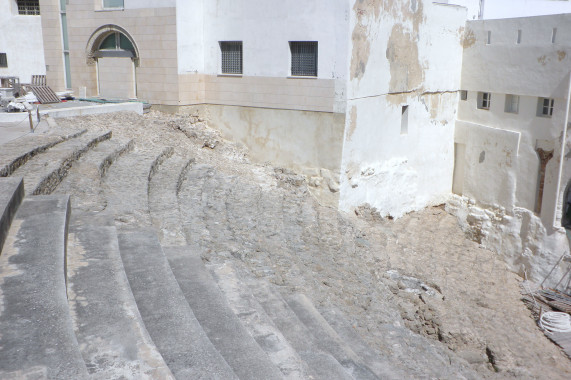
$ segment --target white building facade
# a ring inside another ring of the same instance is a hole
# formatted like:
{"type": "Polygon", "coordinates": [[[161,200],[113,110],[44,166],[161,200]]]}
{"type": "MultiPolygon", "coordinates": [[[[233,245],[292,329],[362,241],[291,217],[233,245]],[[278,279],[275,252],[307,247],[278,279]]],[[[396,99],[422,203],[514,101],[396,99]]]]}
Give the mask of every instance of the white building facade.
{"type": "Polygon", "coordinates": [[[39,13],[39,1],[34,1],[0,0],[0,77],[18,77],[22,83],[31,83],[32,75],[45,75],[45,69],[44,52],[42,36],[41,19],[39,13]]]}

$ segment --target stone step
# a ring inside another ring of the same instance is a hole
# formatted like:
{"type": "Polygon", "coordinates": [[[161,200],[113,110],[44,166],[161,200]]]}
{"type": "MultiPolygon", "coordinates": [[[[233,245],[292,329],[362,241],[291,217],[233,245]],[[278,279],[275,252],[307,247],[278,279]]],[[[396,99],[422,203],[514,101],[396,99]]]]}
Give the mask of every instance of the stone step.
{"type": "Polygon", "coordinates": [[[73,194],[71,201],[73,210],[92,211],[100,211],[106,208],[106,202],[102,187],[102,178],[110,166],[121,156],[132,149],[134,144],[132,140],[124,140],[113,138],[109,140],[103,141],[84,154],[69,170],[68,174],[54,191],[53,194],[73,194]]]}
{"type": "Polygon", "coordinates": [[[177,195],[184,179],[194,160],[179,154],[176,154],[165,160],[157,170],[149,183],[149,208],[153,225],[156,229],[161,244],[166,245],[185,245],[186,243],[179,210],[177,195]]]}
{"type": "Polygon", "coordinates": [[[111,131],[105,131],[103,132],[88,132],[76,138],[65,141],[50,149],[43,154],[31,158],[27,163],[16,170],[13,174],[23,177],[29,194],[35,195],[46,194],[50,194],[59,184],[75,161],[92,147],[96,145],[101,141],[111,138],[111,131]]]}
{"type": "Polygon", "coordinates": [[[68,258],[67,262],[68,274],[68,300],[76,336],[87,368],[93,379],[113,379],[126,378],[130,379],[151,378],[169,379],[173,376],[149,335],[141,318],[127,279],[119,251],[116,229],[112,217],[102,217],[95,213],[73,212],[70,224],[68,240],[68,258]]]}
{"type": "Polygon", "coordinates": [[[123,231],[118,235],[120,251],[129,283],[146,327],[150,335],[175,377],[179,379],[197,379],[201,378],[218,379],[238,379],[229,365],[211,343],[191,309],[173,274],[156,236],[151,229],[141,229],[136,231],[123,231]]]}
{"type": "Polygon", "coordinates": [[[303,323],[292,310],[277,290],[275,290],[268,282],[252,280],[248,285],[251,291],[263,307],[265,311],[272,320],[275,325],[282,333],[311,371],[310,376],[315,379],[353,379],[353,376],[329,353],[322,350],[317,342],[310,329],[303,324],[303,323]]]}
{"type": "Polygon", "coordinates": [[[244,327],[229,306],[223,295],[203,263],[198,253],[199,248],[181,247],[166,247],[165,253],[178,282],[188,302],[204,330],[212,343],[222,355],[240,379],[281,379],[283,375],[244,327]]]}
{"type": "Polygon", "coordinates": [[[102,186],[105,196],[108,210],[116,215],[116,222],[122,225],[141,226],[151,226],[148,199],[148,190],[149,182],[160,164],[173,153],[173,147],[143,148],[136,146],[134,150],[120,157],[108,170],[103,179],[102,186]]]}
{"type": "Polygon", "coordinates": [[[351,324],[335,306],[328,306],[319,309],[320,316],[322,316],[341,339],[377,376],[383,379],[397,379],[414,378],[412,374],[408,373],[398,364],[381,357],[375,353],[359,335],[351,324]]]}
{"type": "Polygon", "coordinates": [[[292,294],[283,294],[284,298],[290,307],[307,328],[312,332],[318,346],[323,350],[330,353],[355,379],[380,379],[343,340],[321,315],[305,295],[298,293],[292,294]]]}
{"type": "Polygon", "coordinates": [[[5,373],[1,377],[5,378],[7,373],[16,371],[45,370],[49,379],[87,379],[87,370],[81,355],[74,332],[66,295],[66,237],[69,215],[69,196],[39,196],[26,198],[16,213],[0,259],[0,313],[0,325],[2,329],[0,336],[0,373],[5,373]]]}
{"type": "Polygon", "coordinates": [[[24,197],[24,184],[22,178],[12,177],[14,178],[0,178],[0,253],[1,251],[5,240],[7,236],[10,225],[16,212],[24,197]]]}
{"type": "Polygon", "coordinates": [[[207,265],[234,314],[239,318],[245,328],[267,354],[275,365],[283,373],[285,378],[289,380],[309,378],[307,366],[279,330],[273,323],[262,307],[240,278],[241,271],[236,268],[236,263],[229,260],[222,264],[207,265]]]}
{"type": "Polygon", "coordinates": [[[177,196],[182,220],[182,226],[185,237],[188,244],[193,245],[200,246],[204,241],[208,241],[210,234],[206,227],[204,220],[202,200],[204,181],[210,176],[214,174],[214,170],[212,166],[203,164],[193,164],[181,183],[177,196]]]}
{"type": "Polygon", "coordinates": [[[28,135],[13,141],[3,144],[0,150],[0,177],[10,176],[17,169],[33,157],[60,143],[79,136],[85,133],[86,129],[64,132],[58,135],[28,135]]]}

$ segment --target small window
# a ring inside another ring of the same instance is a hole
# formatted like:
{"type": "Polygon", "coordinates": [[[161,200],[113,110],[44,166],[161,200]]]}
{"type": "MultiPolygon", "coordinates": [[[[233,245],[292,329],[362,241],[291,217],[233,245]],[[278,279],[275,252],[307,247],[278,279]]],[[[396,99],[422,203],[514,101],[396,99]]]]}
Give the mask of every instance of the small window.
{"type": "Polygon", "coordinates": [[[553,113],[554,103],[554,99],[548,98],[539,98],[538,101],[537,112],[537,116],[544,117],[551,117],[553,113]]]}
{"type": "Polygon", "coordinates": [[[118,8],[123,9],[124,7],[124,0],[103,0],[103,8],[105,9],[109,9],[118,8]]]}
{"type": "Polygon", "coordinates": [[[557,28],[553,28],[552,30],[551,43],[555,43],[556,42],[557,28]]]}
{"type": "Polygon", "coordinates": [[[521,44],[522,38],[522,31],[520,28],[517,32],[517,38],[516,42],[517,44],[521,44]]]}
{"type": "Polygon", "coordinates": [[[490,109],[491,101],[491,93],[487,92],[478,92],[478,109],[483,109],[488,110],[490,109]]]}
{"type": "Polygon", "coordinates": [[[19,15],[40,15],[40,9],[39,0],[17,0],[18,12],[19,15]]]}
{"type": "Polygon", "coordinates": [[[403,105],[401,111],[401,135],[405,135],[408,134],[408,110],[409,106],[407,105],[403,105]]]}
{"type": "Polygon", "coordinates": [[[220,41],[221,57],[221,72],[224,74],[242,74],[243,70],[243,46],[242,41],[220,41]]]}
{"type": "Polygon", "coordinates": [[[520,96],[516,95],[507,94],[506,96],[505,103],[505,112],[509,113],[513,113],[517,114],[519,110],[519,97],[520,96]]]}
{"type": "Polygon", "coordinates": [[[136,57],[136,52],[133,43],[123,34],[119,32],[113,32],[103,39],[103,40],[99,45],[98,50],[95,56],[101,57],[105,56],[112,57],[117,57],[121,56],[128,57],[136,57]]]}
{"type": "Polygon", "coordinates": [[[318,48],[318,42],[290,42],[291,60],[291,76],[310,76],[317,77],[318,48]]]}
{"type": "Polygon", "coordinates": [[[487,45],[491,44],[491,36],[492,32],[491,31],[487,31],[487,37],[486,44],[489,44],[487,45]]]}
{"type": "Polygon", "coordinates": [[[466,90],[461,90],[460,93],[460,99],[465,101],[466,99],[467,101],[468,95],[468,91],[466,90]]]}
{"type": "Polygon", "coordinates": [[[6,68],[8,67],[7,58],[7,54],[5,53],[0,53],[0,68],[6,68]]]}

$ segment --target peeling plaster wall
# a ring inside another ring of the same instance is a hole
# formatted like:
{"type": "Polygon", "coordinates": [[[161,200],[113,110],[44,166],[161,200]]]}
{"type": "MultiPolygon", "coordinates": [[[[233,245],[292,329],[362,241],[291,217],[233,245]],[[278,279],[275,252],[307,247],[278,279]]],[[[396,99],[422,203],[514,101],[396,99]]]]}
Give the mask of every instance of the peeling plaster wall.
{"type": "MultiPolygon", "coordinates": [[[[466,232],[485,247],[501,254],[512,269],[522,275],[526,274],[530,279],[540,282],[546,277],[562,254],[570,249],[561,222],[565,190],[571,178],[570,155],[566,154],[560,171],[562,138],[564,133],[570,80],[571,28],[571,14],[500,20],[472,21],[467,22],[462,74],[462,89],[467,91],[467,99],[459,101],[455,143],[464,146],[464,157],[456,162],[458,176],[454,178],[454,189],[461,188],[463,197],[454,196],[447,205],[447,210],[456,215],[466,232]],[[537,148],[553,152],[553,157],[547,161],[540,214],[536,212],[540,194],[540,159],[537,148]],[[538,116],[538,97],[554,98],[553,116],[549,117],[538,116]],[[478,92],[491,92],[491,102],[489,110],[478,108],[478,92]],[[507,94],[519,96],[518,113],[506,112],[507,94]],[[552,28],[557,28],[556,39],[552,42],[552,28]]],[[[549,280],[556,280],[562,277],[557,267],[549,280]]],[[[571,148],[568,131],[565,152],[571,148]]]]}
{"type": "Polygon", "coordinates": [[[43,52],[43,45],[41,21],[41,16],[18,15],[18,10],[15,0],[0,0],[0,53],[7,53],[8,68],[0,68],[0,76],[15,76],[19,77],[22,83],[31,83],[31,75],[45,75],[45,64],[43,52]]]}
{"type": "MultiPolygon", "coordinates": [[[[502,20],[470,21],[467,25],[462,75],[462,89],[468,90],[468,100],[459,102],[458,119],[486,127],[490,131],[500,129],[521,134],[520,146],[517,156],[512,156],[515,186],[505,189],[512,196],[494,199],[477,188],[468,189],[471,196],[478,200],[487,197],[487,203],[507,208],[521,207],[534,211],[537,200],[539,159],[535,149],[554,150],[554,156],[547,165],[541,213],[540,217],[547,228],[559,226],[561,194],[570,177],[562,178],[562,189],[558,187],[561,138],[563,132],[569,83],[571,44],[571,15],[556,15],[502,20]],[[537,117],[538,97],[554,98],[553,117],[537,117]],[[506,94],[519,95],[519,109],[517,114],[505,112],[506,94]],[[491,105],[489,110],[477,109],[477,92],[491,92],[491,105]],[[557,28],[556,41],[552,43],[552,28],[557,28]],[[491,43],[487,44],[487,31],[491,32],[491,43]],[[522,39],[517,44],[518,30],[522,39]]],[[[478,179],[482,181],[503,177],[503,170],[495,171],[491,168],[478,179]]],[[[493,141],[494,135],[482,131],[480,135],[485,135],[493,141]]],[[[473,140],[469,143],[477,150],[477,141],[473,140]]]]}
{"type": "Polygon", "coordinates": [[[454,154],[453,137],[460,76],[466,9],[462,7],[438,4],[427,1],[374,1],[352,0],[349,78],[347,93],[347,108],[341,177],[340,208],[346,211],[365,203],[377,208],[381,215],[401,216],[405,213],[445,201],[451,192],[454,154]],[[408,104],[408,127],[406,133],[401,133],[402,108],[408,104]]]}

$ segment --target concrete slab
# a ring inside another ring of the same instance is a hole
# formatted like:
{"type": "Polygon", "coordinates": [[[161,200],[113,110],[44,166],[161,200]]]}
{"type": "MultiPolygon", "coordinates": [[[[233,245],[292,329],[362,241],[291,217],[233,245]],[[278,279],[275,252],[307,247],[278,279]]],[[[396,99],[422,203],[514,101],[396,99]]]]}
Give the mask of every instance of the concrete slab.
{"type": "Polygon", "coordinates": [[[102,114],[120,112],[134,112],[140,115],[143,115],[143,103],[139,102],[128,102],[124,103],[118,103],[104,104],[81,106],[60,108],[46,109],[40,108],[40,115],[48,115],[54,118],[58,118],[80,116],[102,114]]]}
{"type": "Polygon", "coordinates": [[[69,196],[39,196],[25,199],[15,216],[0,259],[0,325],[2,329],[0,336],[0,378],[6,378],[13,371],[28,371],[34,368],[46,368],[47,379],[86,379],[88,375],[74,333],[66,296],[66,276],[65,271],[66,249],[66,238],[69,215],[69,196]]]}
{"type": "Polygon", "coordinates": [[[169,379],[174,378],[147,331],[138,310],[126,276],[120,254],[115,226],[112,217],[101,217],[95,213],[83,213],[75,211],[71,218],[68,241],[68,298],[76,336],[89,372],[93,377],[101,379],[137,379],[146,378],[169,379]]]}
{"type": "Polygon", "coordinates": [[[210,340],[222,355],[240,379],[282,379],[283,375],[244,327],[230,308],[210,274],[204,266],[200,257],[191,247],[167,247],[165,252],[173,272],[189,304],[210,340]]]}
{"type": "Polygon", "coordinates": [[[190,307],[173,274],[156,236],[151,229],[132,231],[123,231],[118,235],[120,251],[129,283],[148,332],[171,370],[178,379],[200,379],[204,378],[225,380],[238,379],[231,368],[209,340],[190,307]]]}
{"type": "Polygon", "coordinates": [[[24,197],[24,184],[22,178],[0,178],[0,252],[2,252],[3,245],[8,233],[9,228],[15,214],[24,197]]]}

